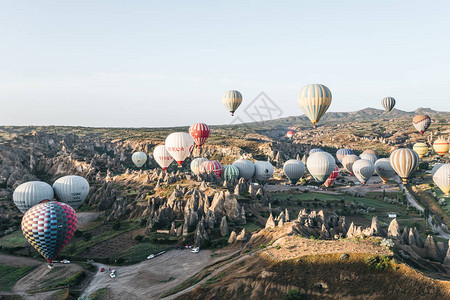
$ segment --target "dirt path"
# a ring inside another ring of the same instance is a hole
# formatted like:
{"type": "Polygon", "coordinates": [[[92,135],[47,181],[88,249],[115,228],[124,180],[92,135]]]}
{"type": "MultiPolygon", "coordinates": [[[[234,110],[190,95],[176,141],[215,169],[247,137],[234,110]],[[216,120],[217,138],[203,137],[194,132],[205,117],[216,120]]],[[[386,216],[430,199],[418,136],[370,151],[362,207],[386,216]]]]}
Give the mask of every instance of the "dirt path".
{"type": "Polygon", "coordinates": [[[0,254],[0,264],[3,264],[11,266],[32,266],[42,264],[44,263],[41,261],[30,258],[17,256],[8,255],[4,254],[0,254]]]}
{"type": "Polygon", "coordinates": [[[88,223],[97,219],[101,213],[102,212],[79,212],[78,214],[77,212],[78,224],[78,229],[81,229],[88,224],[88,223]]]}
{"type": "Polygon", "coordinates": [[[205,267],[215,260],[211,257],[211,251],[203,250],[198,253],[192,253],[187,250],[172,250],[157,257],[131,266],[115,267],[117,278],[110,278],[108,270],[109,266],[99,265],[99,270],[83,293],[88,295],[99,289],[107,287],[111,292],[115,299],[157,299],[165,292],[187,280],[199,272],[205,267]],[[106,272],[100,272],[100,267],[105,267],[106,272]]]}

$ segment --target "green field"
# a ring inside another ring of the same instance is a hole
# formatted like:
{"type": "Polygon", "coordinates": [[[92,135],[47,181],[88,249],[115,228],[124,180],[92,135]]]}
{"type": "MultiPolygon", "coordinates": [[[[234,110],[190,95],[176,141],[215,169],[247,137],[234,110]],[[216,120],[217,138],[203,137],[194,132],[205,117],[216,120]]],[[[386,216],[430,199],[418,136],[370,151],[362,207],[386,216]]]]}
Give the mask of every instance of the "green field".
{"type": "Polygon", "coordinates": [[[23,235],[21,230],[18,230],[8,235],[1,238],[0,239],[0,245],[7,248],[25,247],[29,244],[23,235]]]}
{"type": "Polygon", "coordinates": [[[37,267],[38,266],[23,266],[25,267],[9,266],[0,264],[0,291],[10,291],[11,289],[18,280],[26,275],[37,267]]]}
{"type": "Polygon", "coordinates": [[[166,245],[156,244],[148,242],[142,242],[125,250],[125,251],[119,256],[124,258],[127,262],[138,262],[142,261],[146,259],[148,255],[153,254],[155,254],[164,250],[167,250],[170,246],[166,245]]]}

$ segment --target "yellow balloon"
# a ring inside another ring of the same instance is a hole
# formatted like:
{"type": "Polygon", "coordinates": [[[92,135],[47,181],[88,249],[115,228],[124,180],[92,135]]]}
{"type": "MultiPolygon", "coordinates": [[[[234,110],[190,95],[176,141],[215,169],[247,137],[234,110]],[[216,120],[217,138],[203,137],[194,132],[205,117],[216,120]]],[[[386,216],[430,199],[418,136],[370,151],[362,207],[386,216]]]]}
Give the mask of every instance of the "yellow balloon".
{"type": "Polygon", "coordinates": [[[433,148],[438,155],[442,157],[449,152],[449,142],[442,138],[438,138],[433,144],[433,148]]]}
{"type": "Polygon", "coordinates": [[[315,129],[316,124],[325,113],[331,104],[332,99],[332,95],[330,90],[326,86],[319,84],[311,84],[302,88],[298,95],[298,104],[307,117],[311,120],[315,129]]]}
{"type": "Polygon", "coordinates": [[[419,158],[422,158],[428,151],[429,150],[427,144],[425,143],[417,143],[413,145],[413,149],[419,156],[419,158]]]}

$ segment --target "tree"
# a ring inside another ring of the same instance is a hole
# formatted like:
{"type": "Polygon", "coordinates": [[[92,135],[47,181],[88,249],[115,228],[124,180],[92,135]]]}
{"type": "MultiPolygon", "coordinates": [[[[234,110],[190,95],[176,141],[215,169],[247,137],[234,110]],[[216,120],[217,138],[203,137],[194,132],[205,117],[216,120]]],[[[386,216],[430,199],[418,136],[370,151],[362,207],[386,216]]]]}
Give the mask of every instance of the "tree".
{"type": "Polygon", "coordinates": [[[92,233],[88,232],[87,232],[83,234],[83,240],[86,242],[90,241],[92,237],[92,233]]]}

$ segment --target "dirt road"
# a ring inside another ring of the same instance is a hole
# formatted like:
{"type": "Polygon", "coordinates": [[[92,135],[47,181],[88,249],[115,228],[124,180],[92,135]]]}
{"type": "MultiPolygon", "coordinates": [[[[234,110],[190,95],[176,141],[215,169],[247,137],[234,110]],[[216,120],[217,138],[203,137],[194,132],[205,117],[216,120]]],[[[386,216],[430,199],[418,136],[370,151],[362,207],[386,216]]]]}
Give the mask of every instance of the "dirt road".
{"type": "Polygon", "coordinates": [[[188,250],[172,250],[164,254],[132,266],[114,267],[117,275],[116,278],[110,278],[108,270],[109,266],[103,266],[107,270],[104,272],[100,272],[101,265],[99,265],[99,270],[83,293],[88,295],[99,289],[107,287],[111,292],[114,299],[158,299],[165,292],[193,276],[214,260],[211,257],[211,252],[207,250],[203,250],[198,253],[192,253],[188,250]]]}

